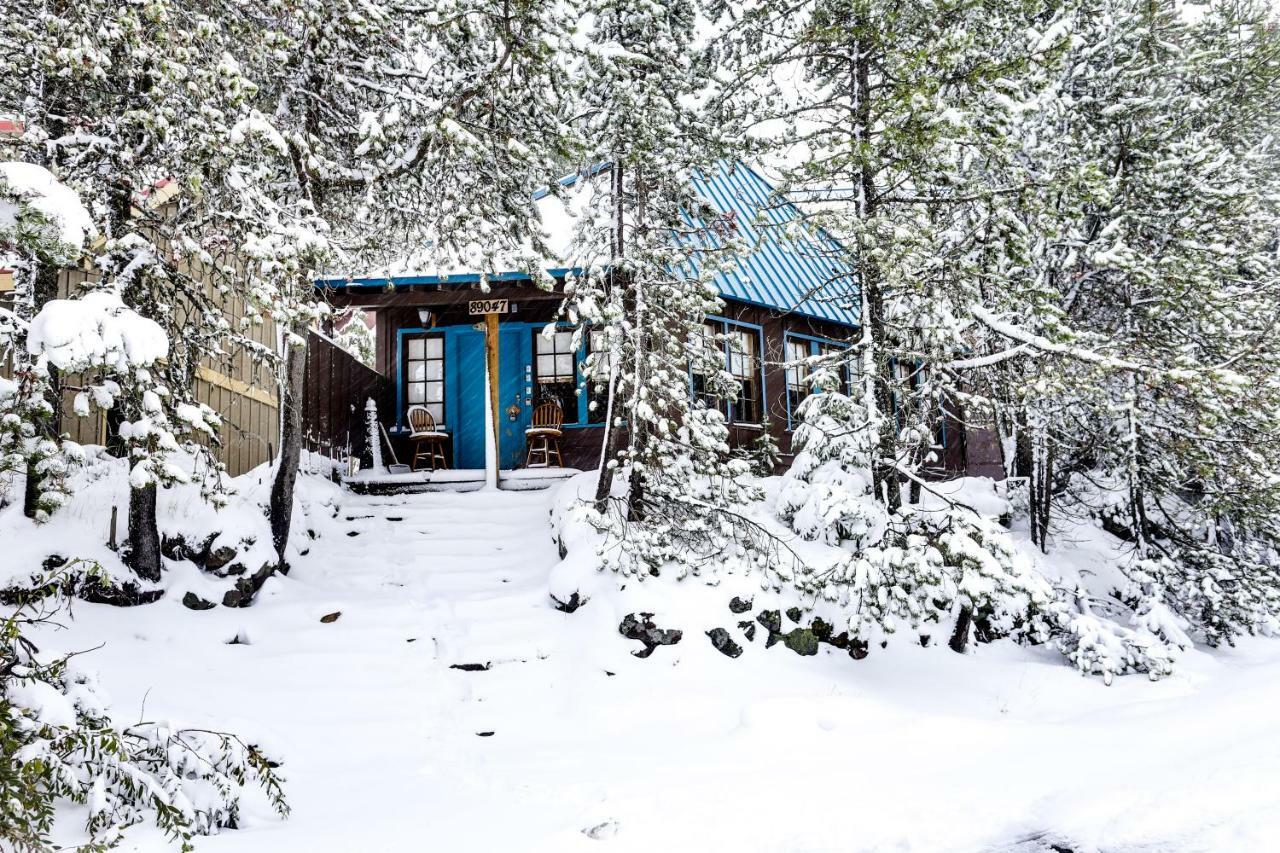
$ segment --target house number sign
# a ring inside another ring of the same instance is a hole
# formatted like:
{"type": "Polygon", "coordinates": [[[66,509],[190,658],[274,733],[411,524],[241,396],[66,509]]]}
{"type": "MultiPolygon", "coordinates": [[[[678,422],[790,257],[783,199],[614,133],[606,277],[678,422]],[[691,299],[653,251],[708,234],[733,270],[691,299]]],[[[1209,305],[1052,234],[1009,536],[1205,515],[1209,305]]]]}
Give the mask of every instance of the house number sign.
{"type": "Polygon", "coordinates": [[[510,313],[509,299],[485,299],[483,300],[473,300],[468,302],[470,315],[499,314],[510,313]]]}

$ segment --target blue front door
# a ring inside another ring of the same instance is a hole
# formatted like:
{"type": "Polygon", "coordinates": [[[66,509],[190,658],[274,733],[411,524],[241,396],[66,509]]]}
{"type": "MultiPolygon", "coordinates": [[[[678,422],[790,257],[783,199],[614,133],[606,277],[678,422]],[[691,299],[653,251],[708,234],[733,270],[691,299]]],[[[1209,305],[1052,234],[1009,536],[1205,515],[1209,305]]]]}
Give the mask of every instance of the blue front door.
{"type": "Polygon", "coordinates": [[[499,324],[499,386],[498,403],[500,468],[513,469],[523,463],[525,451],[525,431],[530,423],[531,415],[529,399],[532,393],[531,356],[532,339],[530,327],[510,324],[499,324]]]}
{"type": "MultiPolygon", "coordinates": [[[[485,382],[485,333],[472,327],[449,327],[445,331],[448,342],[447,381],[450,413],[448,421],[454,444],[454,467],[464,469],[482,469],[485,465],[485,410],[487,390],[485,382]]],[[[529,399],[532,392],[531,361],[532,332],[527,325],[501,324],[499,336],[498,419],[499,429],[499,467],[505,470],[522,465],[525,452],[525,432],[531,417],[529,399]]]]}
{"type": "Polygon", "coordinates": [[[458,414],[450,418],[454,445],[454,464],[455,468],[485,468],[485,439],[484,434],[485,406],[485,358],[484,333],[470,328],[448,329],[453,345],[450,391],[452,410],[458,414]]]}

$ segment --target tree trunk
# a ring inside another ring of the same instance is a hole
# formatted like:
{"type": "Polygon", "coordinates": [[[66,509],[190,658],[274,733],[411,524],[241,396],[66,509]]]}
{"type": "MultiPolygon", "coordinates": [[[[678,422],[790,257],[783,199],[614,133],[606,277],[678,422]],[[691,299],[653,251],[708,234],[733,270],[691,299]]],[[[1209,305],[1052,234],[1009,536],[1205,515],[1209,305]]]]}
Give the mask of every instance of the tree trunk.
{"type": "MultiPolygon", "coordinates": [[[[606,433],[600,466],[595,497],[596,512],[605,513],[611,492],[617,460],[622,447],[621,432],[614,423],[618,418],[615,409],[618,372],[625,367],[615,355],[611,358],[610,379],[605,428],[606,433]]],[[[611,184],[613,219],[611,230],[611,249],[614,259],[620,259],[625,251],[624,180],[623,167],[616,156],[611,171],[611,184]]],[[[630,310],[634,305],[628,304],[625,278],[615,272],[609,272],[608,285],[611,295],[617,294],[621,287],[624,301],[624,311],[630,310]]]]}
{"type": "Polygon", "coordinates": [[[135,574],[146,580],[157,582],[161,579],[161,545],[157,525],[157,486],[153,483],[144,488],[130,488],[128,514],[129,540],[129,563],[135,574]]]}
{"type": "Polygon", "coordinates": [[[286,356],[284,381],[281,396],[283,418],[278,467],[271,491],[269,515],[273,543],[281,569],[287,569],[285,556],[290,530],[295,488],[302,446],[303,431],[302,404],[305,384],[308,330],[305,323],[296,323],[290,331],[305,342],[299,345],[289,344],[286,356]]]}
{"type": "MultiPolygon", "coordinates": [[[[47,438],[60,444],[62,427],[61,386],[60,372],[50,364],[48,371],[48,380],[43,390],[44,402],[51,408],[48,416],[33,416],[32,420],[37,430],[35,441],[47,438]]],[[[30,321],[49,302],[57,298],[59,267],[48,264],[40,264],[36,269],[32,285],[31,298],[23,319],[30,321]]],[[[36,469],[43,456],[28,454],[24,495],[24,515],[29,518],[35,518],[39,508],[39,499],[42,492],[40,485],[43,475],[36,469]]]]}
{"type": "Polygon", "coordinates": [[[963,653],[966,649],[972,624],[972,609],[967,606],[963,606],[958,616],[952,635],[949,641],[949,646],[955,653],[963,653]]]}
{"type": "Polygon", "coordinates": [[[888,353],[884,299],[878,278],[878,271],[873,264],[863,264],[864,286],[866,291],[867,325],[870,336],[874,359],[872,383],[878,426],[878,441],[872,466],[873,486],[876,497],[883,502],[890,512],[897,512],[902,506],[900,479],[894,463],[898,454],[897,418],[893,390],[894,376],[888,353]]]}
{"type": "Polygon", "coordinates": [[[611,492],[618,455],[622,445],[622,431],[615,422],[618,418],[614,408],[615,404],[617,369],[615,365],[611,370],[606,411],[605,437],[601,455],[595,499],[595,510],[602,514],[606,511],[611,492]]]}

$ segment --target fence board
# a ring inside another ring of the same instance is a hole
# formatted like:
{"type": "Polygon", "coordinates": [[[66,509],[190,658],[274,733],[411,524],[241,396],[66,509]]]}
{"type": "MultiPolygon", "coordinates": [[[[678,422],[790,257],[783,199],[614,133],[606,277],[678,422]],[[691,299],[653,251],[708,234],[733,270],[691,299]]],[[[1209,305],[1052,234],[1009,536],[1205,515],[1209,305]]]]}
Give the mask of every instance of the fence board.
{"type": "Polygon", "coordinates": [[[361,362],[320,334],[311,331],[309,335],[303,410],[304,432],[309,449],[335,458],[347,455],[365,456],[366,447],[365,406],[367,399],[373,398],[384,421],[392,409],[392,387],[389,379],[361,362]]]}

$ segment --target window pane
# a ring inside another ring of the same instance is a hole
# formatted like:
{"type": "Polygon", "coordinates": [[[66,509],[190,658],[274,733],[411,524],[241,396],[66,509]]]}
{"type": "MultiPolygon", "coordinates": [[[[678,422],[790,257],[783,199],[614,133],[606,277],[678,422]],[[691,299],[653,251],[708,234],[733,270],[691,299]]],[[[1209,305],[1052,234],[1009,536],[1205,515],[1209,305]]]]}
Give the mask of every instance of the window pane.
{"type": "Polygon", "coordinates": [[[433,403],[426,406],[427,409],[432,415],[435,420],[437,428],[438,429],[444,426],[444,408],[442,403],[433,403]]]}
{"type": "Polygon", "coordinates": [[[537,359],[537,372],[540,380],[547,380],[553,377],[554,373],[554,357],[550,355],[539,355],[537,359]]]}
{"type": "Polygon", "coordinates": [[[424,396],[424,387],[423,383],[410,383],[408,386],[408,403],[415,404],[423,402],[424,396]]]}
{"type": "Polygon", "coordinates": [[[444,366],[442,361],[437,361],[426,362],[425,378],[429,380],[442,380],[444,375],[444,366]]]}
{"type": "Polygon", "coordinates": [[[443,338],[436,336],[426,339],[426,353],[429,358],[443,358],[443,338]]]}
{"type": "Polygon", "coordinates": [[[425,342],[423,338],[419,337],[415,337],[408,340],[408,355],[410,359],[422,359],[425,355],[425,342]]]}
{"type": "Polygon", "coordinates": [[[554,352],[554,341],[548,339],[541,334],[535,335],[536,352],[539,354],[554,352]]]}
{"type": "Polygon", "coordinates": [[[570,354],[568,355],[555,355],[555,372],[558,378],[563,379],[567,378],[571,380],[574,372],[574,357],[570,354]]]}
{"type": "Polygon", "coordinates": [[[412,382],[423,381],[426,377],[426,367],[424,362],[410,362],[408,369],[408,381],[412,382]]]}
{"type": "Polygon", "coordinates": [[[435,382],[426,383],[426,401],[433,403],[443,402],[443,383],[435,382]]]}

